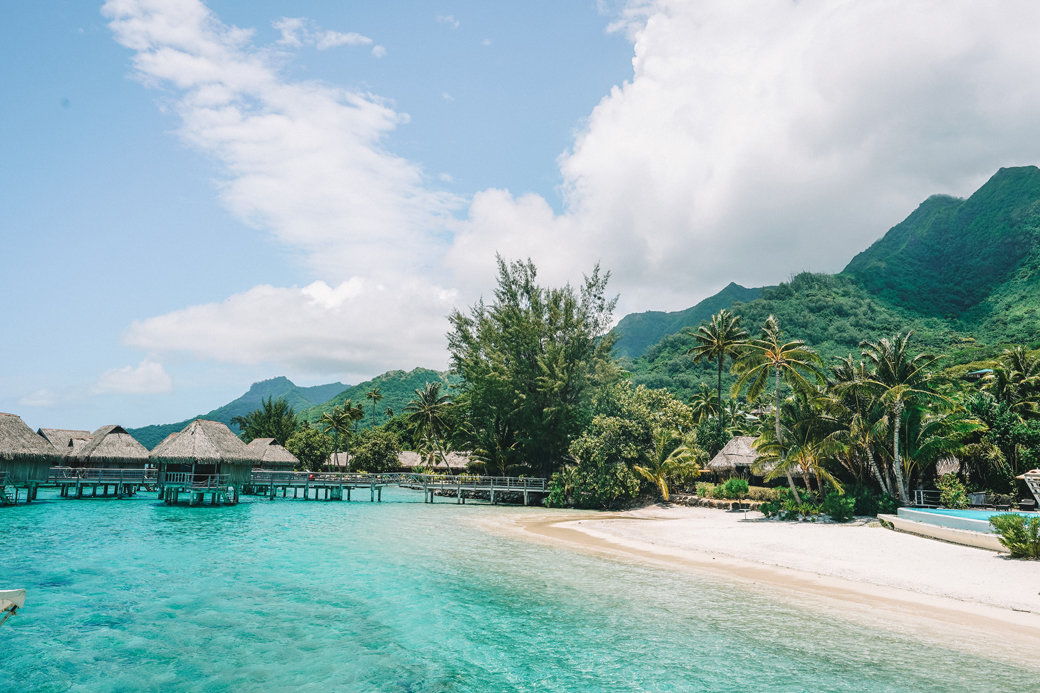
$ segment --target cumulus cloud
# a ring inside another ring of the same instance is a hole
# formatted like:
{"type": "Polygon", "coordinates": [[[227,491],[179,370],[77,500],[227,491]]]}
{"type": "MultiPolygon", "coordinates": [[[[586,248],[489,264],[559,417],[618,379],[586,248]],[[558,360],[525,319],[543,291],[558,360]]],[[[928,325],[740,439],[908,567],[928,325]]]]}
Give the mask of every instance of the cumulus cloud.
{"type": "Polygon", "coordinates": [[[445,366],[443,339],[456,294],[409,278],[388,278],[384,283],[356,278],[332,286],[321,280],[303,287],[258,286],[219,303],[199,305],[133,323],[125,337],[128,344],[147,350],[183,351],[203,359],[245,364],[276,363],[303,373],[340,373],[370,375],[389,364],[445,366]]]}
{"type": "MultiPolygon", "coordinates": [[[[612,272],[623,310],[685,308],[732,280],[751,285],[775,283],[802,269],[835,271],[933,192],[968,194],[999,167],[1040,161],[1040,65],[1032,29],[1040,23],[1040,5],[1022,0],[993,5],[962,1],[835,3],[827,1],[632,0],[613,25],[633,42],[632,78],[610,90],[580,126],[571,148],[558,158],[565,204],[557,211],[540,195],[488,188],[464,200],[445,193],[415,164],[391,153],[391,134],[408,117],[372,94],[286,79],[248,30],[225,25],[198,1],[113,0],[104,6],[117,40],[134,52],[134,65],[146,84],[167,89],[182,120],[181,138],[213,156],[223,171],[219,194],[233,213],[304,254],[318,282],[302,288],[258,287],[218,303],[195,306],[133,324],[127,341],[157,354],[172,349],[226,362],[278,362],[306,370],[375,370],[443,359],[445,316],[454,300],[467,303],[492,286],[496,251],[508,258],[532,257],[548,282],[575,281],[597,261],[612,272]]],[[[283,19],[279,27],[285,47],[317,41],[320,30],[303,20],[283,19]]]]}
{"type": "Polygon", "coordinates": [[[56,392],[52,390],[44,388],[35,391],[22,397],[18,401],[18,405],[29,407],[52,407],[57,405],[63,401],[63,398],[56,392]]]}
{"type": "Polygon", "coordinates": [[[171,392],[174,384],[161,363],[147,358],[135,366],[127,366],[106,371],[100,377],[93,387],[92,394],[154,394],[171,392]]]}
{"type": "Polygon", "coordinates": [[[452,15],[441,15],[436,17],[437,22],[448,26],[454,30],[460,28],[460,22],[452,15]]]}
{"type": "Polygon", "coordinates": [[[372,39],[359,33],[351,32],[340,32],[322,29],[311,21],[305,18],[292,18],[284,17],[273,22],[272,26],[282,34],[277,44],[287,47],[313,46],[320,51],[339,46],[365,46],[374,44],[372,39]]]}

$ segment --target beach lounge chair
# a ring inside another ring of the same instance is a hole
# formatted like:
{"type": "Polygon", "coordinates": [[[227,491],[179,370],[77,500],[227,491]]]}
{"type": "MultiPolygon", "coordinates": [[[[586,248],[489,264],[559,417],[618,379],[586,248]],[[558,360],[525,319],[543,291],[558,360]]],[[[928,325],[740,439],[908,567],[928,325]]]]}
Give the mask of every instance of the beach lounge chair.
{"type": "Polygon", "coordinates": [[[1019,510],[1026,511],[1034,511],[1037,505],[1035,500],[1031,499],[1021,499],[1018,504],[1019,510]]]}

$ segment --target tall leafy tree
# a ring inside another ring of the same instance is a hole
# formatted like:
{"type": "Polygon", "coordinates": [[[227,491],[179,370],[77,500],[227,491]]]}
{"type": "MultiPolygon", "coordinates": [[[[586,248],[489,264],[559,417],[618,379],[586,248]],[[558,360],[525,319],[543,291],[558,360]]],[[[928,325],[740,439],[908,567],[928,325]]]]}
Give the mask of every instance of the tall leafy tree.
{"type": "Polygon", "coordinates": [[[284,446],[288,440],[302,425],[294,410],[285,399],[280,398],[276,400],[270,397],[262,401],[261,407],[242,416],[232,417],[231,422],[242,430],[241,436],[247,443],[257,438],[273,438],[276,443],[284,446]]]}
{"type": "Polygon", "coordinates": [[[700,451],[696,447],[689,445],[682,435],[673,430],[659,429],[654,436],[654,447],[646,463],[642,465],[633,465],[633,470],[657,486],[664,501],[669,501],[669,480],[682,469],[692,467],[695,473],[700,451]]]}
{"type": "MultiPolygon", "coordinates": [[[[815,383],[822,383],[824,379],[819,355],[800,340],[784,342],[781,329],[775,317],[770,315],[763,326],[760,337],[747,341],[733,366],[734,371],[738,377],[732,388],[733,397],[742,390],[746,390],[748,399],[755,399],[764,391],[772,378],[774,397],[774,431],[779,449],[780,467],[785,468],[785,442],[782,435],[780,418],[781,394],[781,382],[785,383],[795,390],[808,391],[813,389],[815,383]]],[[[786,475],[789,486],[796,500],[800,503],[800,496],[789,471],[786,475]]]]}
{"type": "Polygon", "coordinates": [[[712,316],[709,323],[700,325],[696,332],[688,332],[694,337],[696,345],[686,352],[694,357],[694,362],[705,360],[715,361],[717,366],[717,401],[719,408],[719,431],[723,429],[725,425],[722,407],[722,371],[726,357],[735,358],[749,338],[749,334],[739,326],[740,316],[733,315],[725,308],[712,316]]]}
{"type": "Polygon", "coordinates": [[[359,404],[355,404],[349,399],[322,414],[320,422],[326,432],[331,432],[334,452],[343,452],[344,442],[349,440],[353,434],[356,423],[362,419],[364,415],[363,407],[359,404]]]}
{"type": "Polygon", "coordinates": [[[418,432],[420,437],[429,441],[450,472],[450,467],[443,449],[442,440],[448,429],[450,421],[448,411],[450,404],[450,399],[448,395],[440,393],[441,383],[427,383],[423,389],[416,389],[414,398],[405,407],[408,422],[418,432]]]}
{"type": "Polygon", "coordinates": [[[1040,415],[1040,357],[1032,356],[1023,346],[1016,346],[1003,352],[998,363],[986,380],[986,389],[990,391],[998,401],[1007,404],[1010,409],[1023,418],[1040,415]]]}
{"type": "Polygon", "coordinates": [[[596,267],[580,287],[549,288],[538,285],[536,267],[529,261],[508,263],[498,257],[498,285],[490,304],[481,300],[466,313],[455,311],[450,317],[452,328],[448,336],[452,370],[460,377],[460,404],[478,439],[468,443],[507,456],[501,462],[508,467],[524,467],[545,477],[569,460],[569,445],[591,421],[589,401],[598,387],[621,377],[610,352],[615,338],[610,332],[611,315],[617,299],[605,295],[609,275],[596,267]]]}
{"type": "Polygon", "coordinates": [[[936,392],[930,368],[938,358],[928,353],[911,354],[909,347],[912,331],[908,331],[905,335],[897,335],[892,339],[884,338],[876,342],[865,341],[861,343],[863,355],[872,366],[872,372],[868,381],[873,387],[878,400],[885,406],[888,415],[883,423],[892,436],[892,459],[896,485],[900,500],[904,503],[909,503],[906,475],[900,445],[900,433],[904,420],[904,414],[908,407],[920,407],[928,403],[940,404],[948,401],[936,392]]]}
{"type": "Polygon", "coordinates": [[[833,375],[829,387],[838,410],[837,418],[840,423],[838,429],[828,438],[832,448],[839,447],[853,457],[865,456],[871,473],[885,494],[893,495],[893,489],[887,474],[883,474],[875,455],[875,447],[880,439],[885,411],[875,394],[876,390],[871,380],[871,376],[863,361],[855,362],[851,354],[844,358],[832,369],[833,375]]]}
{"type": "Polygon", "coordinates": [[[379,387],[374,387],[365,394],[366,398],[370,400],[372,404],[372,415],[374,420],[376,413],[376,406],[384,397],[379,387]]]}

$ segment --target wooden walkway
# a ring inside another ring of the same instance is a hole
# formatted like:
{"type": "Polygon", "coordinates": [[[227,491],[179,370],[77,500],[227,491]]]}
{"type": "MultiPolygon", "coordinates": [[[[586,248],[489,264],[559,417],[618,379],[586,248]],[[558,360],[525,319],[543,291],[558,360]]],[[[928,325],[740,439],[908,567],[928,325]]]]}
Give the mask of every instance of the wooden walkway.
{"type": "Polygon", "coordinates": [[[320,473],[255,470],[249,484],[245,486],[243,493],[266,496],[271,499],[288,497],[297,498],[320,500],[350,500],[353,492],[368,489],[370,502],[380,502],[383,487],[392,486],[424,491],[424,502],[433,503],[436,496],[454,497],[457,503],[465,503],[467,498],[485,498],[493,504],[510,499],[522,500],[524,505],[529,505],[530,499],[542,497],[548,493],[547,480],[542,478],[500,477],[473,475],[450,475],[403,473],[366,474],[352,473],[320,473]]]}
{"type": "Polygon", "coordinates": [[[87,468],[52,467],[46,483],[41,483],[40,486],[59,488],[61,498],[85,498],[108,497],[122,498],[134,496],[140,491],[153,491],[157,485],[157,469],[87,468]]]}

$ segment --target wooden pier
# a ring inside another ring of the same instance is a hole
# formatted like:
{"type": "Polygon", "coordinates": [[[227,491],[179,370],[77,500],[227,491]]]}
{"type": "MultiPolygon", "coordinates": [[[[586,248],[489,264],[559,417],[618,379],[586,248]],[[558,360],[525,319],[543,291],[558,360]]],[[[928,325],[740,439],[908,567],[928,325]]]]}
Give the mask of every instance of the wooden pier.
{"type": "Polygon", "coordinates": [[[154,468],[131,469],[117,468],[87,468],[51,467],[47,481],[42,486],[58,488],[60,497],[80,499],[85,498],[124,498],[131,497],[142,491],[154,491],[157,485],[158,470],[154,468]]]}
{"type": "Polygon", "coordinates": [[[185,494],[190,506],[204,505],[206,496],[210,495],[210,505],[233,505],[239,503],[239,488],[232,484],[228,474],[216,474],[208,475],[189,472],[165,472],[159,478],[159,498],[167,504],[174,505],[180,502],[181,494],[185,494]]]}
{"type": "Polygon", "coordinates": [[[542,497],[548,493],[547,480],[543,478],[505,477],[403,473],[385,473],[381,474],[293,472],[254,470],[249,483],[244,486],[243,493],[264,496],[273,500],[278,497],[311,500],[351,500],[352,491],[368,489],[370,502],[381,502],[382,489],[387,486],[395,486],[424,492],[424,502],[433,503],[436,496],[453,497],[461,504],[468,498],[485,498],[493,504],[514,498],[528,505],[531,499],[542,497]]]}

